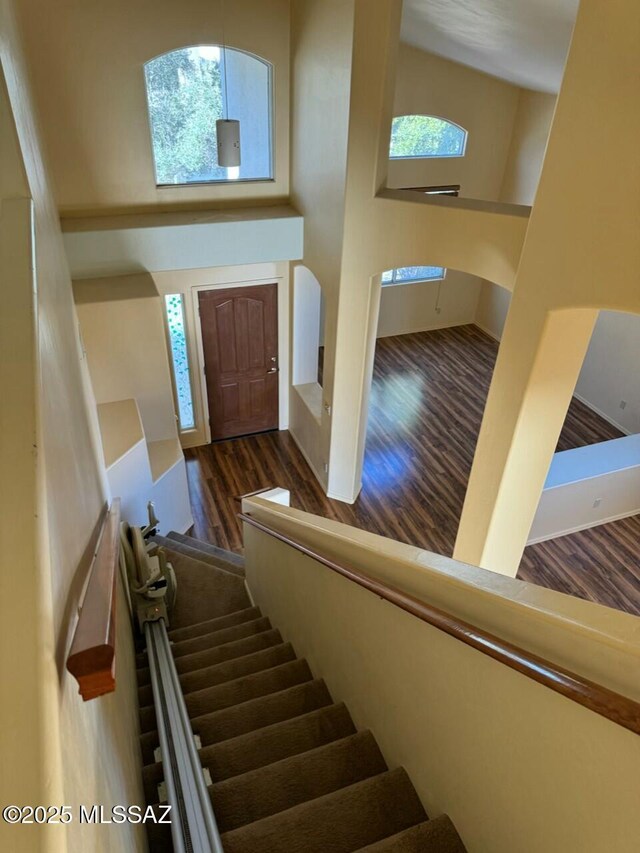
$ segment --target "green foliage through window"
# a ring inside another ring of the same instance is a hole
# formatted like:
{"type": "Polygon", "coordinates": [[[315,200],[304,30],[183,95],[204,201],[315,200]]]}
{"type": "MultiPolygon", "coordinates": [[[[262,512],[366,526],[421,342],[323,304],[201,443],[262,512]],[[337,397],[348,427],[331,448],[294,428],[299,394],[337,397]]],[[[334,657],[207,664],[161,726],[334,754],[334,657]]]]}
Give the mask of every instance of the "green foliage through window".
{"type": "Polygon", "coordinates": [[[193,429],[195,425],[186,338],[182,294],[172,294],[165,296],[165,304],[170,340],[173,371],[177,395],[179,421],[181,430],[193,429]]]}
{"type": "Polygon", "coordinates": [[[388,270],[382,273],[382,286],[398,284],[444,279],[446,274],[446,269],[442,267],[430,266],[417,266],[413,267],[407,267],[388,270]]]}
{"type": "Polygon", "coordinates": [[[390,159],[411,158],[446,157],[464,157],[467,136],[467,132],[459,126],[444,119],[432,116],[420,115],[406,115],[393,118],[390,148],[390,159]]]}
{"type": "Polygon", "coordinates": [[[174,50],[146,63],[144,69],[157,185],[168,185],[271,177],[271,106],[270,65],[244,52],[228,48],[224,51],[213,44],[174,50]],[[225,117],[240,119],[242,163],[240,167],[220,167],[217,162],[216,120],[225,117]],[[227,74],[227,93],[223,84],[225,62],[227,74]],[[228,105],[224,100],[228,95],[228,105]]]}

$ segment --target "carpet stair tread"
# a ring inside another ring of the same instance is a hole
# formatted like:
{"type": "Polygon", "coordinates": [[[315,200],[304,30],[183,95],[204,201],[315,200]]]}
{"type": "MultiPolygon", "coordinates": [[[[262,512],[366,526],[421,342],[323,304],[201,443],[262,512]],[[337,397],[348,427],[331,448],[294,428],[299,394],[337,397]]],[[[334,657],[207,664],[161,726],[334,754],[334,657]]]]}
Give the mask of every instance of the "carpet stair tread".
{"type": "Polygon", "coordinates": [[[245,586],[244,579],[234,574],[172,550],[168,555],[177,579],[178,591],[175,607],[171,615],[170,629],[183,628],[205,620],[217,618],[252,606],[245,586]]]}
{"type": "Polygon", "coordinates": [[[219,570],[243,579],[245,575],[243,567],[219,555],[213,555],[205,551],[198,547],[194,547],[172,537],[164,537],[160,535],[153,536],[151,541],[165,548],[167,552],[168,558],[171,563],[175,554],[180,554],[219,570]]]}
{"type": "Polygon", "coordinates": [[[170,641],[175,642],[207,634],[243,623],[261,618],[262,614],[258,607],[250,607],[211,620],[207,620],[182,628],[168,630],[168,634],[170,641]]]}
{"type": "MultiPolygon", "coordinates": [[[[236,641],[271,629],[271,625],[267,617],[260,617],[235,624],[192,637],[171,642],[172,653],[177,667],[179,658],[236,641]]],[[[136,656],[136,663],[139,670],[148,667],[148,659],[146,651],[136,656]]]]}
{"type": "MultiPolygon", "coordinates": [[[[248,701],[281,691],[297,684],[313,679],[306,660],[294,660],[289,662],[224,683],[186,694],[184,698],[188,714],[192,718],[240,705],[248,701]]],[[[140,709],[140,718],[141,732],[151,731],[156,728],[155,707],[151,705],[140,709]]]]}
{"type": "Polygon", "coordinates": [[[183,656],[224,644],[272,629],[271,623],[267,617],[260,618],[245,622],[195,637],[172,643],[172,654],[176,660],[183,656]]]}
{"type": "MultiPolygon", "coordinates": [[[[296,659],[295,653],[291,644],[282,643],[262,650],[227,661],[179,675],[180,684],[184,695],[237,679],[241,677],[271,668],[296,659]]],[[[138,698],[141,708],[153,704],[153,697],[151,685],[144,685],[138,689],[138,698]]]]}
{"type": "MultiPolygon", "coordinates": [[[[355,733],[355,727],[348,711],[343,703],[320,707],[322,708],[199,749],[202,766],[209,769],[212,778],[216,783],[274,763],[298,754],[307,752],[332,741],[339,740],[355,733]]],[[[147,800],[151,804],[157,800],[157,786],[164,777],[161,761],[143,766],[143,778],[147,800]]]]}
{"type": "MultiPolygon", "coordinates": [[[[259,697],[229,708],[202,715],[191,720],[193,733],[200,736],[201,744],[205,746],[236,737],[288,719],[302,715],[321,707],[333,704],[330,694],[323,680],[315,679],[267,696],[259,697]]],[[[153,730],[142,733],[140,738],[144,765],[154,763],[154,751],[159,744],[158,732],[153,730]]]]}
{"type": "Polygon", "coordinates": [[[330,694],[323,680],[318,679],[311,681],[307,681],[269,695],[258,697],[234,706],[192,718],[192,731],[199,735],[203,746],[223,741],[308,712],[323,706],[333,704],[330,694]]]}
{"type": "Polygon", "coordinates": [[[172,531],[167,534],[167,538],[180,542],[204,553],[214,556],[218,556],[222,559],[244,569],[245,562],[244,558],[241,554],[221,548],[215,544],[184,534],[172,531]]]}
{"type": "MultiPolygon", "coordinates": [[[[222,662],[247,655],[262,649],[282,644],[283,641],[279,631],[273,629],[256,634],[247,637],[175,659],[176,669],[180,675],[215,665],[222,662]]],[[[151,683],[148,666],[137,670],[139,686],[143,686],[151,683]]]]}
{"type": "MultiPolygon", "coordinates": [[[[210,544],[173,532],[156,540],[165,547],[178,579],[178,597],[169,628],[171,650],[193,732],[200,740],[199,758],[211,781],[208,788],[225,853],[462,853],[466,850],[447,815],[430,821],[403,767],[389,771],[372,732],[356,730],[346,705],[334,702],[324,681],[314,677],[305,659],[297,659],[293,648],[250,601],[244,582],[244,560],[210,544]]],[[[159,742],[147,654],[136,657],[145,798],[154,807],[158,802],[165,769],[156,759],[159,742]]],[[[173,851],[169,826],[147,825],[149,849],[157,853],[173,851]]]]}
{"type": "Polygon", "coordinates": [[[400,768],[372,777],[223,834],[222,841],[225,853],[344,853],[348,853],[404,830],[426,819],[426,814],[405,771],[400,768]]]}
{"type": "Polygon", "coordinates": [[[219,616],[226,616],[239,610],[246,610],[251,604],[243,579],[236,575],[174,551],[166,553],[175,572],[178,585],[178,593],[169,628],[183,628],[208,619],[215,619],[219,616]]]}
{"type": "Polygon", "coordinates": [[[453,824],[447,815],[443,815],[437,818],[429,820],[361,849],[356,853],[466,853],[465,848],[453,824]]]}

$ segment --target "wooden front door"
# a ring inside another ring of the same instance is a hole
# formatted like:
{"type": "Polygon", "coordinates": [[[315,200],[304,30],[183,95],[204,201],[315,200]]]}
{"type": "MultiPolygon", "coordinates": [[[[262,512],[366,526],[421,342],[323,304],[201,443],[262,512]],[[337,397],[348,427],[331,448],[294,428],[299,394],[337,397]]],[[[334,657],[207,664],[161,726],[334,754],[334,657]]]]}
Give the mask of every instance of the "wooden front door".
{"type": "Polygon", "coordinates": [[[273,284],[199,291],[199,306],[211,432],[211,440],[217,440],[278,428],[278,380],[277,285],[273,284]]]}

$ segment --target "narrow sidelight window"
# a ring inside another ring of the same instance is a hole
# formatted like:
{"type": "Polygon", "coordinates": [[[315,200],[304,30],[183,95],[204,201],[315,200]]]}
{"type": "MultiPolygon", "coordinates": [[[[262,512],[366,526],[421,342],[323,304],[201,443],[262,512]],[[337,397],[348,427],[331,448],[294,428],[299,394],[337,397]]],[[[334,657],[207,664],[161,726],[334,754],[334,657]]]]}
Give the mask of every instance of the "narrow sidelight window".
{"type": "Polygon", "coordinates": [[[181,431],[193,429],[195,425],[192,394],[186,337],[182,294],[165,295],[165,305],[169,334],[172,365],[178,409],[179,425],[181,431]]]}

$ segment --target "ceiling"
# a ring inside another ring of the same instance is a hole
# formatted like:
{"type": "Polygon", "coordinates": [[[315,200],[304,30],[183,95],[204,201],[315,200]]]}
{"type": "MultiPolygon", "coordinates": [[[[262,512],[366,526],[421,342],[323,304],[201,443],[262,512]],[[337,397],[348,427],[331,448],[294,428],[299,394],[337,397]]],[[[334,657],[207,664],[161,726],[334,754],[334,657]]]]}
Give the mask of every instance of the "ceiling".
{"type": "Polygon", "coordinates": [[[402,40],[407,43],[527,88],[548,92],[558,92],[579,0],[403,0],[402,40]]]}

